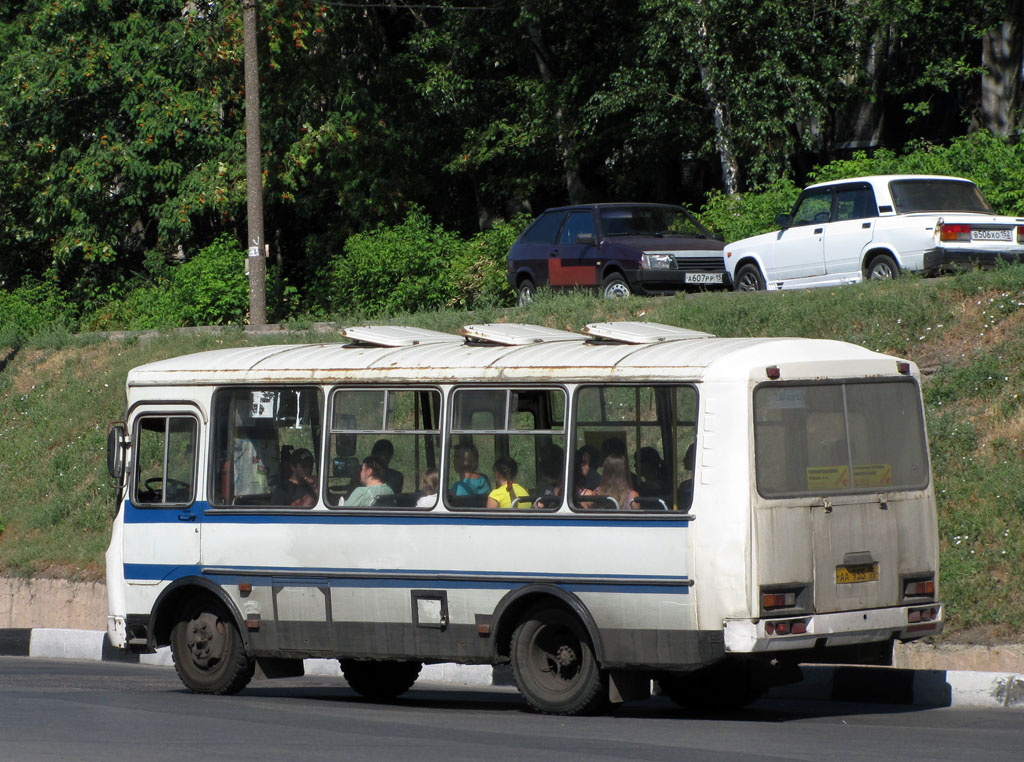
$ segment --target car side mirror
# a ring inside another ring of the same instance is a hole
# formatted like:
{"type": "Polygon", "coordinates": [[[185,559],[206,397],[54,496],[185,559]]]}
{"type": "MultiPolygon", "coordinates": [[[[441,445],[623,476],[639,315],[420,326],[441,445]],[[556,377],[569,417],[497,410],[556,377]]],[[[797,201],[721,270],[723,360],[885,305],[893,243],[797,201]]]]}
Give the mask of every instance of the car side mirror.
{"type": "Polygon", "coordinates": [[[580,233],[576,235],[576,243],[584,245],[595,245],[595,237],[593,233],[580,233]]]}
{"type": "Polygon", "coordinates": [[[778,214],[775,218],[775,223],[777,227],[782,228],[789,228],[792,224],[792,219],[791,215],[787,214],[778,214]]]}

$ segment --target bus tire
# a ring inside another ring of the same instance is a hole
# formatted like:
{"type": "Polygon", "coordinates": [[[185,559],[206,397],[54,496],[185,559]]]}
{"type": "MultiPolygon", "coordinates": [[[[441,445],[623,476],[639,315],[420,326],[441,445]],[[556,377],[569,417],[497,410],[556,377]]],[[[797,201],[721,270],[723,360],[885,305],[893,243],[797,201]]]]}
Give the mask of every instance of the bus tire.
{"type": "Polygon", "coordinates": [[[422,663],[417,661],[398,661],[352,660],[344,659],[339,661],[345,679],[353,690],[368,699],[379,701],[388,701],[396,698],[410,689],[415,682],[422,668],[422,663]]]}
{"type": "Polygon", "coordinates": [[[171,633],[170,646],[176,673],[187,688],[196,693],[224,695],[237,693],[247,685],[254,674],[255,662],[246,654],[240,633],[231,615],[223,604],[210,598],[194,598],[183,608],[171,633]]]}
{"type": "Polygon", "coordinates": [[[532,610],[512,634],[511,665],[518,689],[530,705],[539,712],[560,715],[592,714],[605,709],[608,701],[607,675],[598,664],[590,638],[581,621],[573,614],[565,609],[552,606],[546,606],[532,610]]]}
{"type": "Polygon", "coordinates": [[[751,664],[743,661],[725,661],[717,664],[688,673],[663,675],[659,679],[662,693],[675,703],[695,713],[719,712],[743,708],[760,698],[765,690],[765,685],[759,680],[751,664]]]}

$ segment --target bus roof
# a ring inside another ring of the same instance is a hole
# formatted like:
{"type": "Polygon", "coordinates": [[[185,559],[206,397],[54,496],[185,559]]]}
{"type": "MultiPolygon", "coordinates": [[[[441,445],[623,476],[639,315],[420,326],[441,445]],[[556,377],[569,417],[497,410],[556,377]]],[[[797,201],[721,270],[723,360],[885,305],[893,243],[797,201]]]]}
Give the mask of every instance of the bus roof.
{"type": "MultiPolygon", "coordinates": [[[[786,366],[782,378],[897,376],[897,359],[841,341],[795,338],[718,338],[710,334],[655,323],[623,322],[589,324],[581,333],[510,323],[465,326],[459,335],[401,326],[363,326],[340,331],[348,342],[295,345],[270,345],[208,351],[158,361],[135,368],[128,373],[127,386],[188,385],[216,385],[246,383],[425,382],[508,381],[555,382],[635,380],[640,377],[650,381],[732,379],[742,376],[764,379],[766,366],[786,366]]],[[[917,368],[909,363],[907,372],[917,375],[917,368]]]]}

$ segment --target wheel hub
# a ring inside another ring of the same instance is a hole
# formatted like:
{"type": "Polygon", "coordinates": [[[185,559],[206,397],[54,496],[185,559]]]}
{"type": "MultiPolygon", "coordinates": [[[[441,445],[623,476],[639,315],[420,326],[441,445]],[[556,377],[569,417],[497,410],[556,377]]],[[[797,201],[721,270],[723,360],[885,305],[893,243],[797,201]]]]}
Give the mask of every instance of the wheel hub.
{"type": "Polygon", "coordinates": [[[218,662],[225,646],[226,632],[224,625],[217,617],[207,611],[189,622],[186,641],[193,663],[205,670],[218,662]]]}

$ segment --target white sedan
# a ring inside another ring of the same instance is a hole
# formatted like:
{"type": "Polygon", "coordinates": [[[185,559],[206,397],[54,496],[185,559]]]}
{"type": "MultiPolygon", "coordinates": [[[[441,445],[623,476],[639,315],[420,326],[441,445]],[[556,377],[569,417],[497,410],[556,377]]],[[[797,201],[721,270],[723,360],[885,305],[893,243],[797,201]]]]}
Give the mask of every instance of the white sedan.
{"type": "Polygon", "coordinates": [[[994,266],[997,261],[1024,262],[1024,219],[996,215],[974,182],[961,178],[924,175],[881,175],[817,184],[804,189],[790,214],[775,218],[780,230],[736,241],[725,247],[725,266],[736,290],[776,290],[848,284],[863,280],[891,278],[904,271],[930,274],[966,265],[994,266]]]}

